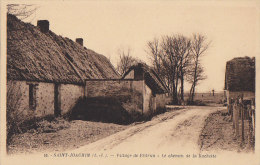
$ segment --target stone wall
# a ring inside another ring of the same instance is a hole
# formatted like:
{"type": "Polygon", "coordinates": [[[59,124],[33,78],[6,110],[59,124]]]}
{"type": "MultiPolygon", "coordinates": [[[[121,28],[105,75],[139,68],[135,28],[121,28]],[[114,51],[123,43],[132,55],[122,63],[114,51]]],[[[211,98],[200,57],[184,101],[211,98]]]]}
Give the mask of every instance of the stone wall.
{"type": "Polygon", "coordinates": [[[71,110],[75,105],[77,102],[79,98],[84,96],[84,86],[75,85],[71,84],[61,84],[60,88],[61,100],[61,114],[64,114],[71,110]]]}
{"type": "Polygon", "coordinates": [[[35,110],[30,110],[29,105],[29,84],[27,84],[31,82],[21,81],[8,81],[7,84],[7,88],[11,92],[6,92],[8,93],[12,95],[14,95],[6,102],[9,103],[16,102],[17,98],[19,101],[17,108],[18,111],[22,112],[23,115],[28,117],[29,118],[31,117],[28,115],[40,116],[53,115],[54,113],[54,84],[48,83],[34,83],[37,84],[36,89],[36,106],[35,110]]]}
{"type": "Polygon", "coordinates": [[[156,98],[157,97],[153,96],[152,91],[146,84],[144,84],[143,97],[144,101],[143,106],[143,112],[145,116],[148,116],[152,114],[156,111],[156,98]]]}
{"type": "Polygon", "coordinates": [[[107,96],[111,96],[120,95],[120,91],[125,92],[122,94],[129,92],[127,93],[131,93],[134,90],[141,92],[142,92],[143,88],[143,81],[127,80],[123,80],[117,79],[119,80],[87,80],[86,83],[86,89],[87,97],[107,96]]]}
{"type": "MultiPolygon", "coordinates": [[[[123,114],[127,113],[131,116],[133,120],[138,118],[142,115],[143,105],[143,87],[144,81],[142,80],[90,80],[86,80],[86,86],[87,100],[89,104],[94,104],[92,105],[88,105],[88,107],[96,108],[96,111],[102,111],[100,109],[104,109],[105,106],[109,107],[109,109],[114,109],[112,113],[111,110],[107,110],[102,114],[106,114],[107,117],[111,117],[111,120],[121,120],[118,114],[123,114]],[[115,119],[112,119],[114,115],[115,119]]],[[[101,113],[103,112],[98,112],[101,113]]]]}
{"type": "Polygon", "coordinates": [[[156,94],[156,105],[157,109],[164,109],[167,102],[166,94],[156,94]]]}
{"type": "MultiPolygon", "coordinates": [[[[33,116],[39,117],[43,117],[49,115],[54,115],[54,84],[52,83],[35,82],[17,81],[10,81],[10,79],[7,83],[7,89],[9,89],[9,95],[10,95],[8,103],[17,102],[16,100],[19,99],[18,105],[18,111],[22,112],[23,115],[28,117],[29,118],[33,116]],[[29,109],[29,84],[35,84],[36,92],[36,106],[34,110],[29,109]]],[[[59,93],[61,96],[61,113],[64,114],[70,110],[76,103],[80,97],[84,96],[84,86],[75,85],[69,84],[61,84],[59,93]]]]}
{"type": "Polygon", "coordinates": [[[54,84],[50,83],[38,83],[38,86],[36,88],[36,110],[34,110],[36,114],[36,116],[40,116],[53,115],[54,113],[54,84]]]}

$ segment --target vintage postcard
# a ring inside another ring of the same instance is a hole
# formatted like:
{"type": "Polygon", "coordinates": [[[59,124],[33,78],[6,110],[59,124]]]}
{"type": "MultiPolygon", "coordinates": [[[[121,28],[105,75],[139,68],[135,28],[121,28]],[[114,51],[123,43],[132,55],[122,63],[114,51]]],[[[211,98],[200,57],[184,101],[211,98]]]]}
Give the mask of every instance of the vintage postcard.
{"type": "Polygon", "coordinates": [[[182,1],[178,0],[168,1],[137,1],[133,0],[117,1],[102,0],[98,1],[75,1],[67,0],[45,1],[13,1],[3,0],[1,4],[1,108],[0,116],[1,125],[1,149],[0,164],[6,165],[21,164],[179,164],[206,164],[255,165],[260,164],[259,131],[259,87],[260,23],[260,1],[249,0],[231,1],[182,1]]]}

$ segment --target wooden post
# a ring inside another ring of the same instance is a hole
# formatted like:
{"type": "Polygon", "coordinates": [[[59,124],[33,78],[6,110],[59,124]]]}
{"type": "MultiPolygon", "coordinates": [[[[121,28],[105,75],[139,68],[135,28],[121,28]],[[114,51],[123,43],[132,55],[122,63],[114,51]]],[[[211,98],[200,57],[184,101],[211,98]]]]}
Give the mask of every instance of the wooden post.
{"type": "Polygon", "coordinates": [[[245,142],[244,141],[244,109],[242,105],[240,105],[241,115],[241,143],[245,142]]]}
{"type": "Polygon", "coordinates": [[[252,132],[254,138],[255,136],[255,110],[253,108],[252,113],[252,122],[253,134],[252,132]]]}
{"type": "Polygon", "coordinates": [[[239,103],[238,104],[241,116],[241,146],[244,142],[244,111],[243,100],[243,96],[239,98],[239,103]]]}
{"type": "Polygon", "coordinates": [[[249,127],[248,134],[248,144],[251,149],[252,147],[252,125],[251,121],[252,123],[252,118],[251,117],[253,116],[250,115],[252,111],[249,107],[248,109],[247,109],[249,113],[248,122],[249,127]]]}
{"type": "Polygon", "coordinates": [[[237,102],[234,104],[233,111],[233,123],[235,130],[236,138],[239,138],[239,108],[237,102]]]}
{"type": "Polygon", "coordinates": [[[232,118],[231,118],[233,122],[233,129],[235,129],[235,117],[234,119],[235,114],[234,116],[235,110],[235,104],[232,105],[233,110],[232,111],[232,116],[231,114],[232,118]]]}

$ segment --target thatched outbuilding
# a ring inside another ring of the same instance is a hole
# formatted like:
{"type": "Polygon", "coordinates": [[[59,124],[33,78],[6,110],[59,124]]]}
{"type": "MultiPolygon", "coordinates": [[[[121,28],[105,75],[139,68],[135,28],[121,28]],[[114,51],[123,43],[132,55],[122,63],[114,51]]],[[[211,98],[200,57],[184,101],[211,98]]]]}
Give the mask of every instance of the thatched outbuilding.
{"type": "Polygon", "coordinates": [[[169,90],[168,89],[164,83],[160,78],[156,72],[151,68],[147,65],[143,63],[138,63],[138,64],[131,66],[128,70],[122,77],[122,79],[133,78],[137,80],[140,79],[145,80],[145,82],[150,89],[151,89],[153,94],[161,94],[168,93],[169,90]]]}
{"type": "Polygon", "coordinates": [[[229,104],[231,98],[235,99],[239,96],[245,98],[243,99],[250,98],[254,98],[255,96],[255,58],[245,57],[238,57],[231,60],[226,63],[225,82],[225,91],[227,99],[227,103],[229,104]]]}
{"type": "MultiPolygon", "coordinates": [[[[90,79],[86,80],[86,90],[88,102],[89,104],[93,103],[92,106],[96,109],[92,111],[97,111],[97,109],[102,109],[104,114],[108,117],[110,117],[112,122],[117,121],[127,122],[128,120],[134,121],[143,119],[148,118],[158,113],[163,111],[167,102],[168,89],[156,73],[148,66],[144,64],[140,63],[129,68],[129,70],[123,75],[121,79],[90,79]],[[106,107],[110,107],[115,109],[113,113],[108,112],[106,107]],[[123,115],[118,115],[116,112],[117,112],[123,115]]],[[[98,116],[101,117],[102,113],[98,116]]]]}

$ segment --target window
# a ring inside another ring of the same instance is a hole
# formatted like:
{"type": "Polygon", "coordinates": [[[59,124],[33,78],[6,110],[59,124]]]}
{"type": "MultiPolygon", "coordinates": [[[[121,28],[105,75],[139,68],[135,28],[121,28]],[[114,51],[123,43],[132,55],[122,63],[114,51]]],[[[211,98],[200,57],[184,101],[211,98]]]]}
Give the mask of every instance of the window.
{"type": "Polygon", "coordinates": [[[30,110],[35,110],[36,108],[36,86],[38,85],[34,84],[29,84],[29,106],[30,110]]]}

